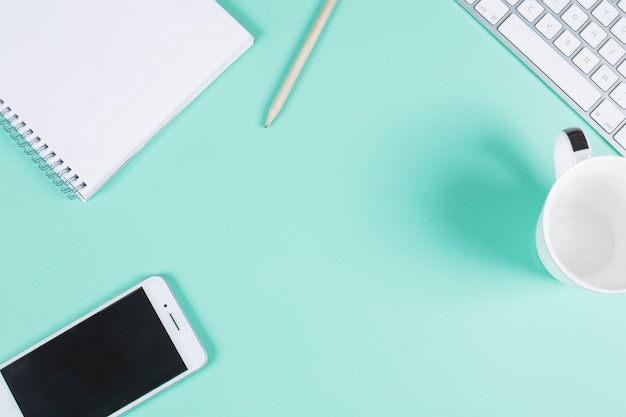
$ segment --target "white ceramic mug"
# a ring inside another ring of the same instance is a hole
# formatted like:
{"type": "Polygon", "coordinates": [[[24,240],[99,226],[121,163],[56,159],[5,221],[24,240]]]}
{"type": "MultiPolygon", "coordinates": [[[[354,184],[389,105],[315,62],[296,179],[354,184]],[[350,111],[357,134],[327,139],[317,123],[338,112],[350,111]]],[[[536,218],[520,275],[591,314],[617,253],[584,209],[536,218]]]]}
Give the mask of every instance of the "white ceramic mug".
{"type": "Polygon", "coordinates": [[[555,162],[556,180],[548,195],[539,218],[536,234],[536,244],[540,259],[547,270],[557,279],[568,284],[603,293],[615,293],[626,292],[626,159],[618,156],[593,156],[589,143],[580,129],[574,128],[565,130],[558,135],[555,142],[555,162]]]}

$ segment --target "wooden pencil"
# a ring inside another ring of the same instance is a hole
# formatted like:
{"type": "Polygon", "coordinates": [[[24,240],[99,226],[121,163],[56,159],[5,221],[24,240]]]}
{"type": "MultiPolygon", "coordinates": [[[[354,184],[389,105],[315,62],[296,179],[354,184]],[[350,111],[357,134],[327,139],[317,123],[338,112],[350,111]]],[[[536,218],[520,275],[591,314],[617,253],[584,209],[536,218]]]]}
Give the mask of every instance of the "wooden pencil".
{"type": "Polygon", "coordinates": [[[336,3],[336,0],[327,0],[324,5],[319,15],[309,33],[279,90],[268,112],[267,118],[264,127],[268,127],[279,113],[285,102],[301,71],[306,61],[329,17],[336,3]]]}

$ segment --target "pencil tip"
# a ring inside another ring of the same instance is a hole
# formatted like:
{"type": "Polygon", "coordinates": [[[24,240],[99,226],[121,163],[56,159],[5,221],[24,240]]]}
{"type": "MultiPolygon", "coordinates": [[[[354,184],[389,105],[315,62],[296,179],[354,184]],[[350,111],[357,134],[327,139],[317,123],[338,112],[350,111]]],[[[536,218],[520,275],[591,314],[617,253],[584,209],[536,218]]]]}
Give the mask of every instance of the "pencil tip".
{"type": "Polygon", "coordinates": [[[268,114],[264,125],[266,128],[270,126],[276,116],[277,115],[273,112],[271,110],[268,114]]]}

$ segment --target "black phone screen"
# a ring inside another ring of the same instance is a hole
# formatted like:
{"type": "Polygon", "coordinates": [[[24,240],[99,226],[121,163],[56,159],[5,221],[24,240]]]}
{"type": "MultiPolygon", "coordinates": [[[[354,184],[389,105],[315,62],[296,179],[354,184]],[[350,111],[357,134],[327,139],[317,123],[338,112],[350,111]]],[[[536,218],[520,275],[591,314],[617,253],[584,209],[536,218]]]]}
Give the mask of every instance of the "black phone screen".
{"type": "Polygon", "coordinates": [[[140,288],[0,370],[20,408],[25,417],[100,417],[107,416],[180,374],[187,369],[144,291],[140,288]]]}

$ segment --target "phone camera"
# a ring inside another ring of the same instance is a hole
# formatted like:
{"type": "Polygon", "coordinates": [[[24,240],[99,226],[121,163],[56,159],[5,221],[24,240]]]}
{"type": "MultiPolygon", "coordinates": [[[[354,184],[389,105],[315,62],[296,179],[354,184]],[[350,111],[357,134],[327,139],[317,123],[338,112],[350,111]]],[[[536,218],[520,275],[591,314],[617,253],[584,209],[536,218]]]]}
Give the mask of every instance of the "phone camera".
{"type": "Polygon", "coordinates": [[[166,304],[164,304],[164,308],[167,308],[169,306],[166,304]]]}

